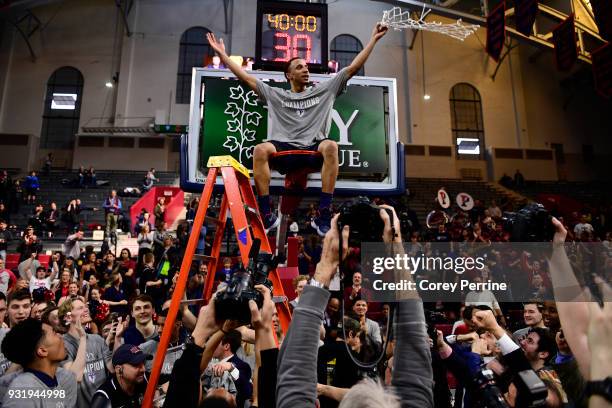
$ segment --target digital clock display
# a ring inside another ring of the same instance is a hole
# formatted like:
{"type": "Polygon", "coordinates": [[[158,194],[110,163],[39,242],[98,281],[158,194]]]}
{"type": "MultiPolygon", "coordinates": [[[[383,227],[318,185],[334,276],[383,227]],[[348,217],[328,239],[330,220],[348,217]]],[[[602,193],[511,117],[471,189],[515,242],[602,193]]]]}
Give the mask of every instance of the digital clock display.
{"type": "Polygon", "coordinates": [[[285,62],[296,57],[306,60],[312,72],[316,72],[326,68],[327,64],[327,9],[326,4],[316,3],[304,3],[281,1],[258,0],[257,38],[256,51],[256,63],[266,69],[279,70],[283,68],[285,62]]]}
{"type": "Polygon", "coordinates": [[[261,58],[265,61],[276,61],[285,62],[295,57],[303,58],[310,64],[321,64],[321,18],[316,16],[299,14],[295,15],[284,13],[282,14],[264,14],[262,17],[263,37],[261,58]]]}

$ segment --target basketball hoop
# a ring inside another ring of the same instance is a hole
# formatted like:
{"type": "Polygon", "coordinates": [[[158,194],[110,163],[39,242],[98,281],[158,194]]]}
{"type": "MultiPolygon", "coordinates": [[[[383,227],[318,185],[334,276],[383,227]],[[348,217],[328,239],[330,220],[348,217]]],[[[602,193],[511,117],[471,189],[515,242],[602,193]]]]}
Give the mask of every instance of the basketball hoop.
{"type": "Polygon", "coordinates": [[[440,22],[426,22],[425,18],[432,11],[423,6],[419,19],[415,21],[411,16],[410,11],[404,11],[399,7],[394,7],[391,9],[383,12],[381,24],[396,30],[408,29],[430,31],[440,33],[454,38],[463,41],[475,32],[480,27],[477,25],[464,25],[461,19],[457,20],[455,24],[444,24],[440,22]]]}

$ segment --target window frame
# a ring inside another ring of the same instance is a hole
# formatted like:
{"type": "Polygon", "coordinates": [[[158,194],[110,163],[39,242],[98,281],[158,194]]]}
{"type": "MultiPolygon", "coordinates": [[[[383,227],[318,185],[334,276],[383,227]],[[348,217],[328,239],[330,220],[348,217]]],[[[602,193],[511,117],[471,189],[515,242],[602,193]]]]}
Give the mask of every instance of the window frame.
{"type": "MultiPolygon", "coordinates": [[[[363,49],[363,45],[359,39],[353,35],[349,34],[339,34],[332,39],[330,43],[329,52],[330,60],[334,60],[338,62],[338,70],[339,70],[347,66],[363,49]],[[354,40],[357,50],[342,49],[337,47],[336,41],[341,37],[345,37],[354,40]],[[340,61],[337,56],[337,53],[347,54],[352,55],[349,62],[345,65],[340,63],[340,61]]],[[[356,74],[358,76],[365,76],[365,69],[363,65],[356,74]]]]}
{"type": "Polygon", "coordinates": [[[214,53],[206,38],[206,33],[212,32],[208,28],[201,26],[193,26],[184,31],[181,36],[179,44],[179,51],[177,73],[177,79],[175,91],[175,104],[190,104],[191,96],[192,68],[197,65],[194,65],[188,69],[184,69],[187,57],[192,52],[197,55],[201,48],[203,49],[200,68],[204,66],[204,58],[214,55],[214,53]],[[202,30],[202,42],[195,42],[188,40],[189,31],[202,30]],[[185,95],[187,88],[189,91],[185,95]]]}
{"type": "Polygon", "coordinates": [[[84,77],[80,70],[72,66],[62,66],[54,71],[50,76],[46,85],[46,92],[43,112],[39,146],[44,149],[70,150],[74,148],[75,138],[79,128],[81,104],[83,99],[84,77]],[[52,105],[54,94],[76,94],[75,109],[53,109],[52,105]],[[74,75],[73,81],[66,81],[61,78],[62,71],[72,71],[71,75],[74,75]],[[66,133],[57,138],[57,135],[64,132],[58,132],[57,130],[62,128],[63,125],[66,133]],[[71,123],[68,127],[60,122],[71,123]],[[52,130],[57,132],[49,132],[52,130]]]}
{"type": "Polygon", "coordinates": [[[449,95],[449,100],[450,108],[452,140],[455,150],[457,159],[480,160],[484,159],[485,137],[484,122],[482,108],[482,98],[477,88],[469,83],[461,82],[454,85],[451,89],[449,95]],[[460,127],[458,117],[458,108],[459,104],[472,104],[472,112],[475,122],[471,122],[467,127],[460,127]],[[471,139],[478,139],[479,154],[472,154],[460,153],[458,139],[471,139]],[[468,87],[473,93],[474,98],[463,98],[458,95],[459,87],[468,87]]]}

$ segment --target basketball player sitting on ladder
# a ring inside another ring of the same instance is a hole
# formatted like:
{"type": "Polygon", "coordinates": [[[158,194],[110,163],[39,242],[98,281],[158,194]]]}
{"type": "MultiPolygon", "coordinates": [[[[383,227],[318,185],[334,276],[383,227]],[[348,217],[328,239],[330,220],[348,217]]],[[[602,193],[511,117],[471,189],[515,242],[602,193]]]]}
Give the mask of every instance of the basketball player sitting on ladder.
{"type": "Polygon", "coordinates": [[[258,204],[267,232],[279,226],[280,220],[271,210],[269,196],[270,173],[269,158],[275,152],[294,150],[319,151],[323,157],[323,163],[321,171],[322,186],[318,216],[312,220],[312,225],[322,237],[329,229],[332,215],[330,209],[333,194],[338,173],[338,147],[336,142],[327,138],[331,125],[332,108],[336,97],[343,92],[347,81],[359,71],[369,56],[378,40],[384,36],[388,28],[377,23],[373,30],[371,38],[367,45],[355,58],[350,65],[337,73],[334,77],[315,86],[309,86],[309,71],[305,59],[296,57],[289,60],[285,68],[285,76],[291,86],[290,91],[270,86],[250,75],[228,57],[222,38],[217,40],[212,32],[207,34],[208,43],[220,57],[222,61],[236,76],[258,94],[260,100],[268,106],[268,140],[255,146],[253,154],[253,172],[258,195],[258,204]]]}

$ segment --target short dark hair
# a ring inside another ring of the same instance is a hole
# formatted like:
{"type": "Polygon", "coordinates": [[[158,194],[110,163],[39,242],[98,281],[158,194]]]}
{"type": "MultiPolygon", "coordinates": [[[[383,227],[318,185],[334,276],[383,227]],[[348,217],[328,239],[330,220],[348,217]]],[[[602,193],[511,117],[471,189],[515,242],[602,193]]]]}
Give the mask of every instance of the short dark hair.
{"type": "Polygon", "coordinates": [[[230,404],[227,400],[221,397],[216,395],[205,397],[202,401],[199,406],[201,408],[233,408],[236,406],[230,404]]]}
{"type": "Polygon", "coordinates": [[[293,61],[299,59],[303,59],[300,57],[295,56],[297,57],[293,57],[288,61],[287,62],[284,68],[284,73],[285,77],[289,82],[289,79],[287,75],[289,73],[289,69],[293,61]]]}
{"type": "Polygon", "coordinates": [[[544,310],[544,303],[540,300],[530,300],[523,303],[523,308],[527,305],[532,304],[536,305],[537,308],[540,313],[544,310]]]}
{"type": "Polygon", "coordinates": [[[555,355],[557,351],[556,342],[550,333],[549,329],[538,327],[529,329],[529,333],[534,332],[538,334],[539,338],[537,352],[547,352],[548,354],[547,360],[555,355]]]}
{"type": "Polygon", "coordinates": [[[36,349],[40,341],[44,336],[43,323],[35,319],[29,318],[14,326],[6,335],[1,346],[1,350],[5,357],[12,362],[20,365],[26,367],[34,361],[36,357],[36,349]]]}
{"type": "Polygon", "coordinates": [[[133,311],[133,307],[136,301],[147,302],[151,304],[152,305],[154,305],[154,301],[152,297],[148,295],[144,294],[143,294],[136,296],[133,300],[130,307],[130,311],[133,311]]]}
{"type": "Polygon", "coordinates": [[[0,292],[0,301],[2,300],[6,301],[7,300],[6,295],[2,292],[0,292]]]}
{"type": "Polygon", "coordinates": [[[240,348],[242,340],[242,337],[240,332],[236,330],[232,330],[225,334],[221,340],[221,344],[229,344],[231,352],[235,354],[238,349],[240,348]]]}
{"type": "Polygon", "coordinates": [[[31,301],[31,295],[29,291],[29,290],[24,288],[24,289],[17,290],[10,293],[7,299],[7,305],[9,305],[14,301],[18,301],[28,299],[31,301]]]}

